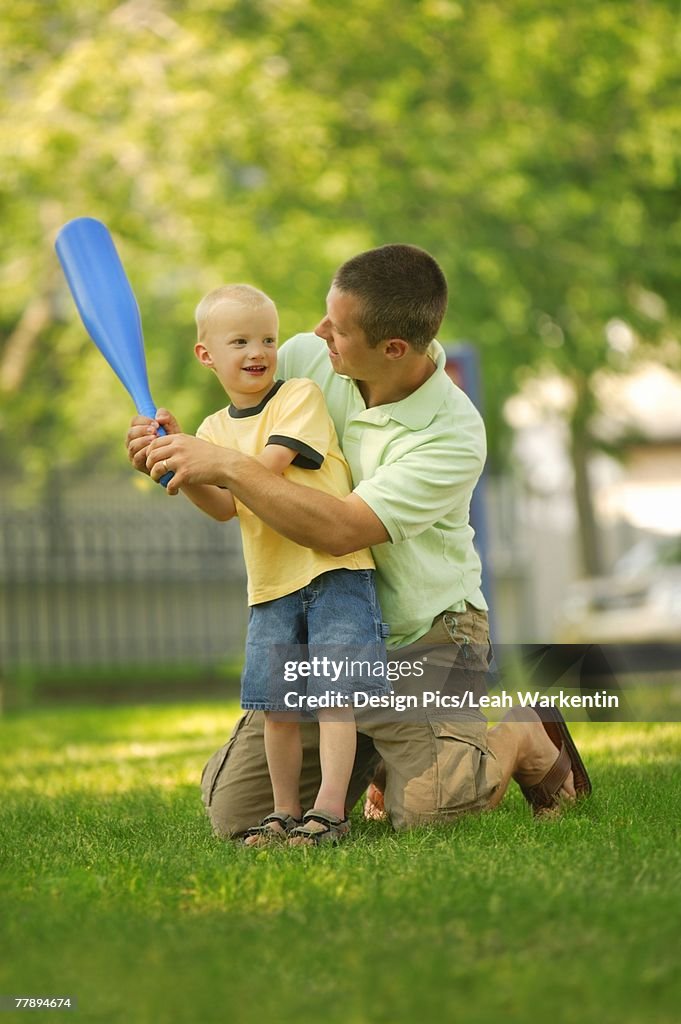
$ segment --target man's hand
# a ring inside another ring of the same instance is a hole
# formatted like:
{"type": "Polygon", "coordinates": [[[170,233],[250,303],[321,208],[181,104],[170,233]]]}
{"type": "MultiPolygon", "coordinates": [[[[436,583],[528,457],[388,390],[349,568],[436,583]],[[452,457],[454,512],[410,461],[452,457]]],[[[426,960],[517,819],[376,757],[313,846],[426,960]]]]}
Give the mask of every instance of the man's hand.
{"type": "Polygon", "coordinates": [[[172,413],[165,409],[159,408],[154,419],[138,415],[133,418],[126,436],[126,446],[129,460],[137,470],[149,475],[147,464],[148,451],[151,441],[158,436],[158,427],[162,426],[167,434],[177,434],[181,432],[180,426],[172,413]]]}
{"type": "Polygon", "coordinates": [[[164,436],[152,438],[147,450],[146,459],[146,469],[156,482],[167,472],[173,472],[175,476],[168,482],[167,493],[171,495],[177,494],[182,487],[199,484],[225,485],[225,466],[230,457],[238,454],[222,447],[186,434],[174,432],[164,436]]]}

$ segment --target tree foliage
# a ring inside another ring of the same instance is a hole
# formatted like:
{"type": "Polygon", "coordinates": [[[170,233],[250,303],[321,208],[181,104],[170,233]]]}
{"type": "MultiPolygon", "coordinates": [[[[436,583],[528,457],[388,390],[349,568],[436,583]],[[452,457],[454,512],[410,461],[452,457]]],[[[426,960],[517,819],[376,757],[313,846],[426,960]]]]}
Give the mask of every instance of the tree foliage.
{"type": "Polygon", "coordinates": [[[283,336],[316,323],[334,266],[362,248],[402,239],[425,246],[442,262],[451,284],[451,302],[442,338],[471,338],[481,347],[493,451],[501,452],[501,407],[524,371],[550,364],[575,382],[574,430],[588,450],[594,374],[604,365],[623,366],[628,358],[607,346],[605,327],[615,317],[630,324],[641,346],[656,345],[672,359],[680,310],[676,274],[680,253],[681,23],[676,5],[658,0],[559,3],[489,0],[349,0],[341,7],[329,0],[186,0],[97,0],[85,6],[73,0],[14,0],[0,29],[8,60],[0,75],[0,200],[6,239],[2,254],[0,379],[5,465],[20,464],[36,479],[56,457],[64,467],[120,460],[120,434],[129,412],[119,386],[83,337],[56,266],[51,243],[60,224],[83,213],[103,218],[115,234],[142,308],[155,400],[173,406],[190,429],[221,397],[191,360],[192,310],[201,292],[225,280],[251,280],[269,291],[281,307],[283,336]]]}

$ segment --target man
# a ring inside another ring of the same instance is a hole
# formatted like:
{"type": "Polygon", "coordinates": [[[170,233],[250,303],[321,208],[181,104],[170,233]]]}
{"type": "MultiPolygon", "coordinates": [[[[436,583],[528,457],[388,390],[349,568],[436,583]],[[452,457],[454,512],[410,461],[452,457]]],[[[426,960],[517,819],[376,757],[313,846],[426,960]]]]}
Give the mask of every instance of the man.
{"type": "MultiPolygon", "coordinates": [[[[377,565],[379,597],[399,662],[429,666],[422,689],[434,691],[470,666],[484,672],[489,644],[485,598],[480,591],[480,565],[468,520],[470,499],[485,459],[484,427],[472,404],[444,373],[444,352],[433,340],[445,315],[448,288],[440,267],[428,253],[409,245],[387,245],[352,258],[337,271],[327,298],[327,313],[311,335],[298,335],[282,347],[279,366],[283,377],[310,376],[322,389],[355,483],[353,493],[342,499],[315,492],[274,474],[253,458],[180,434],[170,414],[160,410],[157,416],[169,435],[148,441],[156,423],[137,416],[128,434],[128,455],[135,466],[157,480],[170,469],[175,474],[167,490],[173,495],[184,485],[200,483],[226,487],[261,519],[296,543],[338,556],[370,545],[377,565]]],[[[370,791],[371,811],[380,813],[382,802],[395,828],[451,818],[465,811],[491,809],[500,802],[513,776],[536,811],[591,791],[588,776],[563,722],[544,723],[533,713],[510,717],[488,732],[484,719],[474,710],[463,715],[433,714],[422,705],[414,715],[395,712],[358,721],[358,750],[348,796],[349,807],[359,798],[382,760],[381,769],[370,791]]],[[[244,714],[227,744],[208,762],[202,780],[204,798],[216,833],[231,836],[242,834],[272,803],[258,712],[244,714]]],[[[306,725],[301,790],[304,804],[320,780],[314,724],[306,725]]]]}

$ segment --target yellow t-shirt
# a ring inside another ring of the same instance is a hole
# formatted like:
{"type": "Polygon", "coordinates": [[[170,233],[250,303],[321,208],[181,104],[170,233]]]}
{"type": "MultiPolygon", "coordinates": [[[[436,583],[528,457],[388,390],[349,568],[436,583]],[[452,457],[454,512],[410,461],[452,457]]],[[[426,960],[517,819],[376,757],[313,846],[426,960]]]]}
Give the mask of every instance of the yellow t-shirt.
{"type": "MultiPolygon", "coordinates": [[[[235,449],[247,455],[258,456],[270,442],[282,445],[298,453],[283,475],[291,481],[342,498],[352,491],[351,473],[340,449],[334,426],[328,414],[322,392],[316,384],[306,379],[292,379],[285,382],[278,381],[258,406],[242,409],[229,406],[206,418],[197,431],[197,436],[214,444],[235,449]]],[[[354,570],[374,568],[374,561],[368,548],[337,557],[299,545],[278,533],[263,522],[235,498],[242,534],[244,554],[248,576],[248,602],[252,605],[282,597],[305,586],[321,573],[342,568],[354,570]]]]}

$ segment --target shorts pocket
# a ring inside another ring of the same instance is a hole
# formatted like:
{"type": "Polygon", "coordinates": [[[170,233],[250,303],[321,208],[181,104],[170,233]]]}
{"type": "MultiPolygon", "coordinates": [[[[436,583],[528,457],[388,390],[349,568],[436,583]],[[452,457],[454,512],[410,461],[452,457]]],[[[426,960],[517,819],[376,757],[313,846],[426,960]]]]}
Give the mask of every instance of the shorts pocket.
{"type": "MultiPolygon", "coordinates": [[[[438,811],[452,813],[470,809],[482,802],[478,784],[481,773],[481,762],[487,754],[486,735],[486,724],[455,722],[447,719],[429,718],[428,722],[432,731],[435,754],[435,794],[438,811]]],[[[487,796],[482,796],[483,803],[487,796]]]]}

